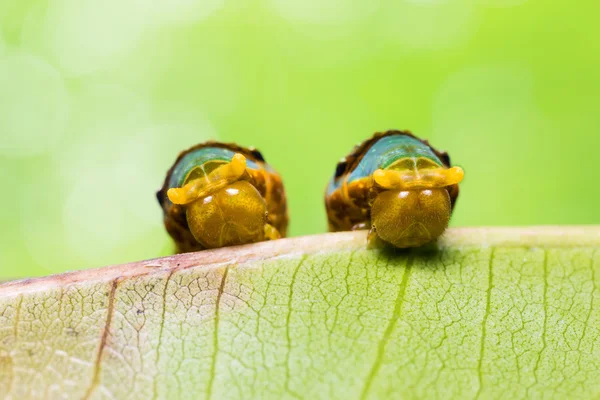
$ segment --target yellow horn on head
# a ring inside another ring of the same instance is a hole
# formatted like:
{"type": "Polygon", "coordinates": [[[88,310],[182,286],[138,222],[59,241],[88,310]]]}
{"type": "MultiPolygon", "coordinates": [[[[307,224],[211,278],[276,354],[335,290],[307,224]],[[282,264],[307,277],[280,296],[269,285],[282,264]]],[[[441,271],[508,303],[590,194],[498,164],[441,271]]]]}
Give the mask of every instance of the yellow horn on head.
{"type": "Polygon", "coordinates": [[[407,170],[403,171],[378,169],[373,174],[373,178],[376,184],[385,189],[391,189],[406,190],[422,188],[439,188],[454,185],[460,183],[464,177],[464,172],[462,168],[458,167],[453,167],[449,168],[438,168],[419,170],[407,170]]]}
{"type": "Polygon", "coordinates": [[[172,188],[167,191],[167,196],[172,203],[182,205],[188,204],[200,198],[205,197],[211,193],[224,187],[240,179],[246,169],[246,159],[241,153],[236,153],[230,162],[220,166],[207,175],[206,177],[195,179],[180,188],[172,188]]]}

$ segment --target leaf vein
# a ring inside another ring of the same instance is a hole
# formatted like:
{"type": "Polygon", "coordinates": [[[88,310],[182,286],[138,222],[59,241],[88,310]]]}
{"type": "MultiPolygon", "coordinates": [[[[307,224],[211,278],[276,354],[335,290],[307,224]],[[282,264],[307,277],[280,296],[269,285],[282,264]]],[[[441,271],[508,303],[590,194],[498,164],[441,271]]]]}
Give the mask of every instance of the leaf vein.
{"type": "Polygon", "coordinates": [[[220,304],[229,270],[229,266],[226,266],[221,280],[217,295],[215,307],[215,323],[213,337],[213,354],[211,358],[211,365],[208,385],[206,398],[209,399],[212,397],[212,393],[216,372],[216,365],[218,353],[219,339],[218,331],[219,329],[219,318],[220,304]]]}
{"type": "Polygon", "coordinates": [[[160,352],[162,344],[163,331],[165,322],[165,318],[167,301],[167,289],[170,281],[176,269],[173,269],[168,275],[166,279],[164,289],[162,294],[163,302],[162,315],[160,321],[160,325],[158,337],[158,341],[156,351],[156,359],[155,363],[156,373],[153,380],[153,397],[155,400],[158,396],[158,388],[157,379],[159,371],[158,372],[160,357],[160,352]]]}
{"type": "Polygon", "coordinates": [[[286,338],[287,342],[286,363],[286,378],[284,388],[285,386],[286,391],[296,398],[301,398],[301,396],[291,390],[289,386],[291,378],[290,369],[291,341],[290,329],[290,325],[292,310],[292,305],[294,289],[294,286],[296,282],[296,278],[300,268],[307,258],[307,255],[304,255],[296,266],[292,275],[290,286],[290,294],[288,300],[288,312],[286,318],[286,338]]]}
{"type": "Polygon", "coordinates": [[[114,302],[115,294],[118,284],[119,278],[117,278],[112,281],[108,298],[106,322],[103,329],[100,343],[97,354],[96,360],[94,364],[94,370],[91,384],[83,398],[84,399],[89,399],[99,384],[100,380],[101,362],[104,350],[108,337],[114,312],[114,302]]]}
{"type": "Polygon", "coordinates": [[[539,372],[538,368],[543,354],[547,346],[546,338],[548,310],[547,307],[548,302],[547,301],[548,277],[548,250],[544,250],[543,271],[544,279],[543,300],[544,316],[542,332],[542,347],[539,352],[534,369],[534,372],[536,383],[540,382],[538,376],[539,372]]]}
{"type": "Polygon", "coordinates": [[[404,301],[407,284],[412,271],[412,266],[415,258],[411,255],[407,260],[404,273],[398,291],[392,316],[389,321],[385,331],[378,345],[377,355],[375,360],[368,375],[360,397],[361,400],[366,399],[373,381],[382,365],[385,352],[385,348],[400,316],[404,301]]]}
{"type": "Polygon", "coordinates": [[[478,399],[481,395],[483,387],[483,360],[485,352],[485,343],[487,332],[487,322],[491,312],[491,295],[493,284],[493,263],[495,255],[495,250],[496,249],[492,248],[490,254],[489,262],[488,267],[488,284],[486,298],[486,308],[482,322],[482,329],[480,349],[479,359],[478,366],[478,379],[479,383],[477,392],[474,399],[478,399]]]}

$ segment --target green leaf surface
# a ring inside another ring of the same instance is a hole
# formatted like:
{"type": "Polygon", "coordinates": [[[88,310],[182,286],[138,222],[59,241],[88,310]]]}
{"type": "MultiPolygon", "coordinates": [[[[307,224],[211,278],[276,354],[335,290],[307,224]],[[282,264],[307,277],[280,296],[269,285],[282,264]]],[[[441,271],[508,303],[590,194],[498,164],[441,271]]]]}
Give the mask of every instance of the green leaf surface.
{"type": "Polygon", "coordinates": [[[435,249],[408,252],[365,250],[365,232],[319,235],[202,252],[0,285],[0,393],[8,399],[87,398],[91,399],[212,398],[287,398],[328,399],[412,398],[443,399],[598,398],[600,386],[600,227],[451,229],[435,249]]]}

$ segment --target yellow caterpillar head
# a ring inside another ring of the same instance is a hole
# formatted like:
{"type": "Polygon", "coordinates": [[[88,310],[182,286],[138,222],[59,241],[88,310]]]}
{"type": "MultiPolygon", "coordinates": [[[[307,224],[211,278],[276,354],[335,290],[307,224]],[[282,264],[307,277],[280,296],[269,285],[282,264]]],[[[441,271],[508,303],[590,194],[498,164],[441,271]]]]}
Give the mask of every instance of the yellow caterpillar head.
{"type": "Polygon", "coordinates": [[[172,203],[185,206],[187,223],[190,231],[196,240],[206,248],[212,248],[256,242],[264,240],[267,218],[267,204],[256,188],[250,183],[241,179],[246,170],[246,158],[237,152],[230,162],[224,164],[205,176],[194,179],[179,188],[172,188],[168,190],[167,195],[172,203]]]}
{"type": "Polygon", "coordinates": [[[441,167],[424,170],[407,170],[403,171],[391,170],[376,170],[373,176],[375,183],[385,191],[377,195],[371,207],[371,220],[373,229],[381,239],[400,248],[417,247],[437,239],[447,228],[452,210],[450,196],[446,187],[459,183],[463,179],[464,173],[460,167],[446,168],[441,167]]]}

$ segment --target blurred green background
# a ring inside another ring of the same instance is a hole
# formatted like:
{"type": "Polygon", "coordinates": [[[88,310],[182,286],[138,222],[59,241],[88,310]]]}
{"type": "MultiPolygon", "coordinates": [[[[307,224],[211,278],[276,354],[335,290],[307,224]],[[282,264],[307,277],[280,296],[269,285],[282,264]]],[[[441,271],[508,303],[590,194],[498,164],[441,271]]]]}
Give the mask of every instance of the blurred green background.
{"type": "Polygon", "coordinates": [[[168,255],[172,246],[162,226],[162,216],[154,195],[178,152],[209,137],[258,147],[284,178],[289,199],[292,236],[324,232],[326,226],[322,195],[337,160],[376,130],[409,129],[450,154],[467,172],[452,224],[458,226],[600,223],[600,193],[597,164],[600,141],[600,26],[597,19],[600,6],[593,0],[570,2],[542,0],[377,0],[365,2],[305,0],[0,0],[0,235],[0,279],[34,276],[168,255]]]}

